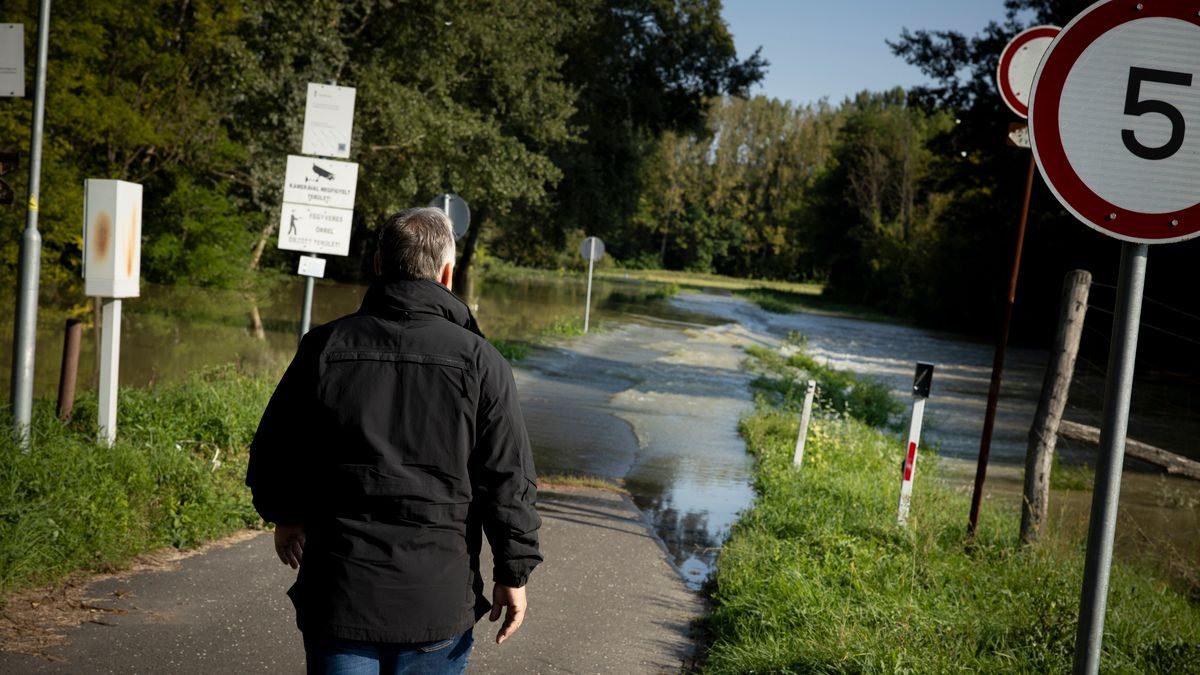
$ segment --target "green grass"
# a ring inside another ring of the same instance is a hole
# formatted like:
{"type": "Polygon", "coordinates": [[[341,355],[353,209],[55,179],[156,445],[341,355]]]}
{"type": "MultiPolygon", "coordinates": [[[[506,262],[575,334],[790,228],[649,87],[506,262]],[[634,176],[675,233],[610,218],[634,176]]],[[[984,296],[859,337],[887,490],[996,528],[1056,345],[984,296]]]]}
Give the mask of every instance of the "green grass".
{"type": "MultiPolygon", "coordinates": [[[[489,338],[489,342],[497,349],[505,359],[512,363],[518,362],[527,357],[534,347],[545,344],[550,341],[557,339],[584,336],[583,319],[578,317],[560,317],[552,320],[540,329],[529,340],[510,340],[489,338]]],[[[594,325],[589,327],[590,332],[599,332],[603,329],[594,325]]]]}
{"type": "MultiPolygon", "coordinates": [[[[802,470],[790,466],[798,416],[761,398],[758,407],[740,425],[749,449],[758,460],[755,479],[756,502],[739,520],[722,550],[711,592],[715,608],[704,624],[712,643],[702,670],[711,673],[975,673],[1037,673],[1070,672],[1082,574],[1082,542],[1051,538],[1036,548],[1017,547],[1018,513],[984,504],[987,527],[973,543],[964,532],[969,499],[938,481],[936,456],[924,451],[919,461],[912,511],[905,529],[896,524],[902,441],[849,415],[821,413],[812,423],[802,470]]],[[[1146,570],[1117,562],[1112,569],[1102,665],[1104,673],[1200,673],[1200,606],[1146,570]]]]}
{"type": "Polygon", "coordinates": [[[597,477],[563,474],[551,474],[538,477],[538,489],[551,492],[558,488],[584,488],[600,490],[622,494],[628,494],[628,491],[617,482],[597,477]]]}
{"type": "MultiPolygon", "coordinates": [[[[50,401],[36,402],[30,450],[24,453],[8,432],[0,436],[0,602],[11,591],[53,582],[75,571],[106,571],[123,567],[134,555],[165,546],[190,547],[260,522],[251,505],[249,491],[243,486],[249,442],[274,383],[226,368],[207,371],[179,384],[148,389],[126,389],[121,392],[117,442],[112,449],[96,445],[96,399],[86,397],[78,403],[72,423],[64,425],[54,418],[50,401]]],[[[11,430],[11,418],[6,415],[0,423],[11,430]]]]}

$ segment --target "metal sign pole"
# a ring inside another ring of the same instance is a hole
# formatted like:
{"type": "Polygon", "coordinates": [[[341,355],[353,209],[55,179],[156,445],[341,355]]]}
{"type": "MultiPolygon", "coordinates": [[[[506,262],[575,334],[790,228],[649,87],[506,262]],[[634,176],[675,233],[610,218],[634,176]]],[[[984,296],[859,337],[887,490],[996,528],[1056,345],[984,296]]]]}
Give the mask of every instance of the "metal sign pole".
{"type": "Polygon", "coordinates": [[[1031,153],[1022,210],[1017,233],[1014,257],[1010,277],[1010,282],[999,335],[997,339],[985,416],[969,517],[968,532],[973,536],[976,532],[988,462],[1002,375],[1018,280],[1024,240],[1036,167],[1035,159],[1031,153]]]}
{"type": "Polygon", "coordinates": [[[309,332],[311,324],[312,306],[315,281],[313,276],[305,275],[305,283],[304,296],[301,311],[301,319],[299,331],[299,340],[302,340],[305,335],[309,332]]]}
{"type": "Polygon", "coordinates": [[[1099,668],[1108,585],[1111,567],[1121,479],[1148,252],[1147,244],[1123,243],[1106,383],[1100,441],[1100,451],[1095,479],[1073,669],[1075,675],[1095,675],[1099,668]]]}
{"type": "Polygon", "coordinates": [[[19,267],[19,289],[17,293],[11,388],[11,401],[15,430],[24,447],[28,448],[31,419],[39,285],[42,238],[38,230],[38,207],[45,109],[45,84],[47,71],[50,0],[41,0],[39,15],[36,75],[33,108],[26,228],[22,236],[19,267]]]}
{"type": "Polygon", "coordinates": [[[122,300],[118,298],[102,298],[102,329],[99,359],[100,363],[100,377],[98,397],[98,439],[100,443],[111,448],[115,442],[117,427],[118,391],[122,300]]]}
{"type": "Polygon", "coordinates": [[[595,252],[596,239],[592,238],[589,242],[588,258],[589,262],[588,269],[588,275],[586,299],[585,310],[584,333],[588,333],[589,326],[590,304],[590,300],[592,288],[592,280],[595,252]]]}

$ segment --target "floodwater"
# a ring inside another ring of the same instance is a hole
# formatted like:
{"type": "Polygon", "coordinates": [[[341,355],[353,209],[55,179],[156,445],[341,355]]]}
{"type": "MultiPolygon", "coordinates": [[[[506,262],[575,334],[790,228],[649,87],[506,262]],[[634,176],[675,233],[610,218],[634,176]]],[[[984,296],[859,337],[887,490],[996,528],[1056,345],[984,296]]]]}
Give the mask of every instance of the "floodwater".
{"type": "MultiPolygon", "coordinates": [[[[936,363],[932,394],[927,405],[923,446],[937,449],[953,485],[970,490],[990,373],[992,345],[955,335],[818,314],[772,314],[729,295],[682,293],[668,300],[655,298],[653,285],[599,280],[593,290],[592,334],[532,350],[514,369],[540,473],[598,476],[623,482],[688,584],[695,589],[708,577],[722,542],[740,510],[752,504],[752,463],[737,432],[737,419],[751,406],[747,375],[739,366],[746,344],[778,345],[791,331],[806,335],[810,353],[827,364],[880,378],[906,401],[917,360],[936,363]]],[[[303,284],[293,283],[266,297],[191,289],[143,287],[143,297],[124,301],[121,384],[135,386],[179,380],[202,368],[230,363],[271,374],[279,374],[295,349],[303,284]],[[250,315],[258,310],[262,333],[251,330],[250,315]]],[[[1119,555],[1155,555],[1163,565],[1200,559],[1200,483],[1165,477],[1127,462],[1118,533],[1119,555]]],[[[539,280],[480,284],[475,303],[480,324],[491,338],[530,340],[557,322],[580,319],[586,289],[578,278],[547,277],[539,280]]],[[[1009,349],[985,498],[1019,506],[1025,440],[1040,390],[1045,352],[1009,349]]],[[[1178,391],[1148,388],[1140,400],[1137,388],[1129,435],[1193,457],[1199,456],[1200,417],[1178,414],[1178,391]]],[[[40,313],[35,391],[48,398],[56,392],[64,318],[90,314],[88,303],[54,299],[52,290],[40,313]]],[[[365,287],[321,282],[315,292],[314,325],[356,310],[365,287]]],[[[1081,363],[1066,418],[1090,424],[1097,422],[1103,376],[1081,363]]],[[[1091,492],[1056,492],[1051,500],[1054,525],[1076,533],[1085,531],[1091,492]]],[[[12,306],[0,306],[0,379],[9,381],[12,306]]],[[[94,386],[96,334],[85,332],[80,371],[82,388],[94,386]]],[[[1063,454],[1075,461],[1090,461],[1096,450],[1060,442],[1063,454]]]]}

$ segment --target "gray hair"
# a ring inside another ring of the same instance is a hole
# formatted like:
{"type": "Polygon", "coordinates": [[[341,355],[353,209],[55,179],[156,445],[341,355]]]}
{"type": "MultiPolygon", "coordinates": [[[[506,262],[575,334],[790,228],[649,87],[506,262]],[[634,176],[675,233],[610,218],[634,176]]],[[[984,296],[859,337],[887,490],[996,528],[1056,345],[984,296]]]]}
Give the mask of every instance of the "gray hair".
{"type": "Polygon", "coordinates": [[[403,210],[391,216],[380,229],[378,236],[378,247],[382,277],[386,279],[403,280],[416,280],[421,279],[438,281],[444,265],[455,261],[455,241],[451,222],[444,212],[437,208],[412,208],[403,210]]]}

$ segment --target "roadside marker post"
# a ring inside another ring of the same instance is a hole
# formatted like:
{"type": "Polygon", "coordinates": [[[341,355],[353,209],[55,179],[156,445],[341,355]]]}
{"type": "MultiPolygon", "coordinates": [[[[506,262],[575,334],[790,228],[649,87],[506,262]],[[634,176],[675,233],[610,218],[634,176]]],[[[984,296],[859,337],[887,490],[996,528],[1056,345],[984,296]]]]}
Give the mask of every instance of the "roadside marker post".
{"type": "Polygon", "coordinates": [[[917,454],[926,399],[929,397],[934,368],[933,364],[917,362],[912,389],[913,401],[908,439],[904,461],[902,465],[902,476],[897,521],[900,526],[906,526],[910,509],[917,454]]]}
{"type": "Polygon", "coordinates": [[[1200,135],[1194,132],[1200,113],[1195,85],[1200,78],[1200,16],[1194,0],[1147,0],[1125,3],[1103,1],[1093,4],[1073,19],[1054,40],[1039,66],[1030,99],[1031,142],[1036,161],[1052,193],[1082,224],[1123,242],[1100,433],[1100,443],[1086,553],[1073,670],[1076,675],[1095,675],[1099,670],[1104,623],[1149,244],[1184,241],[1200,234],[1200,135]]]}
{"type": "Polygon", "coordinates": [[[811,418],[811,411],[814,399],[816,386],[815,380],[808,380],[797,438],[794,452],[793,463],[796,468],[801,467],[805,448],[808,429],[811,418]]]}
{"type": "Polygon", "coordinates": [[[592,236],[585,238],[581,245],[581,254],[588,262],[588,272],[584,322],[584,334],[588,333],[589,328],[590,306],[594,263],[602,258],[604,254],[604,244],[599,238],[592,236]]]}

